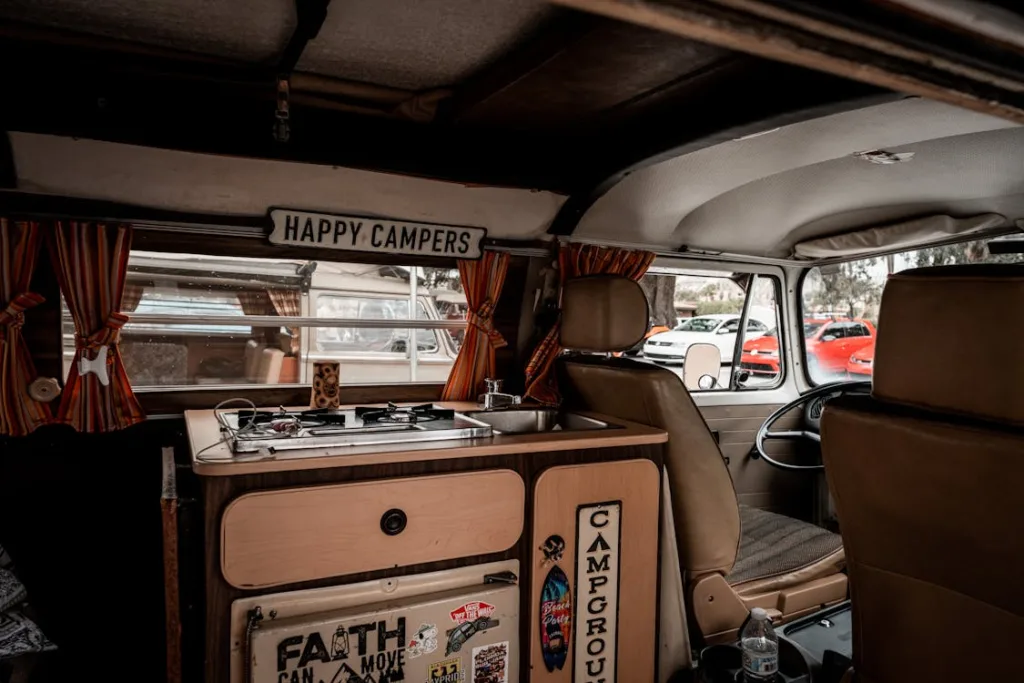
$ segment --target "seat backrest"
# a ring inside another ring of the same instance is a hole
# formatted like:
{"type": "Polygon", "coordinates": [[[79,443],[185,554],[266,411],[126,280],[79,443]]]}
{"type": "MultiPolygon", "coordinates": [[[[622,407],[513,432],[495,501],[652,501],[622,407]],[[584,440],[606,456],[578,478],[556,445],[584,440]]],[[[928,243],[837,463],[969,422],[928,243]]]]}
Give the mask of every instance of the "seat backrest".
{"type": "MultiPolygon", "coordinates": [[[[665,368],[625,359],[590,356],[566,357],[560,368],[566,404],[664,429],[669,435],[665,458],[669,481],[681,568],[690,576],[717,571],[727,574],[735,562],[740,536],[739,508],[729,471],[712,434],[678,375],[665,368]]],[[[633,281],[622,277],[596,276],[567,281],[563,294],[563,322],[561,340],[564,348],[582,351],[607,352],[628,349],[645,336],[648,319],[648,304],[642,289],[633,281]]]]}
{"type": "Polygon", "coordinates": [[[844,397],[827,403],[822,419],[823,458],[844,541],[852,598],[854,629],[854,665],[858,681],[869,683],[1020,680],[1021,671],[1014,652],[1024,634],[1024,534],[1020,533],[1024,504],[1019,485],[1024,475],[1024,363],[1019,351],[1024,327],[1019,312],[1024,309],[1024,267],[959,266],[908,271],[891,277],[884,292],[879,323],[872,397],[844,397]]]}

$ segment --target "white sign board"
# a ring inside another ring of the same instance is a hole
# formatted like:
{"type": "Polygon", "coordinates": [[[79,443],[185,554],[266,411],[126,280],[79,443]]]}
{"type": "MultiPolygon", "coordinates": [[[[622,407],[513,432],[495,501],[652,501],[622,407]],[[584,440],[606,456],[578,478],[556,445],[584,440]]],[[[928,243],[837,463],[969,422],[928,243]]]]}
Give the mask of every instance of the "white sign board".
{"type": "Polygon", "coordinates": [[[575,578],[576,596],[574,663],[574,683],[598,681],[613,683],[617,680],[616,662],[618,635],[617,629],[620,570],[620,543],[621,502],[613,502],[578,507],[577,515],[576,574],[575,578]]]}
{"type": "Polygon", "coordinates": [[[479,259],[482,255],[482,242],[487,232],[482,228],[416,223],[389,219],[314,213],[285,209],[272,209],[269,214],[273,222],[273,230],[269,239],[272,244],[380,253],[446,257],[464,259],[479,259]]]}

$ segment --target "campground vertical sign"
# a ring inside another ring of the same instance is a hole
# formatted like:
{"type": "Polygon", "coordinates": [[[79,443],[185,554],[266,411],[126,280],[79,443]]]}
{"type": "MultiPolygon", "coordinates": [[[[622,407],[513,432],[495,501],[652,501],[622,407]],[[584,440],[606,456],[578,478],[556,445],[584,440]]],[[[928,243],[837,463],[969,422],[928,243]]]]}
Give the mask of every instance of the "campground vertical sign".
{"type": "Polygon", "coordinates": [[[620,501],[582,506],[577,509],[576,584],[574,667],[573,683],[590,683],[596,681],[615,683],[617,679],[618,607],[620,578],[621,510],[620,501]]]}

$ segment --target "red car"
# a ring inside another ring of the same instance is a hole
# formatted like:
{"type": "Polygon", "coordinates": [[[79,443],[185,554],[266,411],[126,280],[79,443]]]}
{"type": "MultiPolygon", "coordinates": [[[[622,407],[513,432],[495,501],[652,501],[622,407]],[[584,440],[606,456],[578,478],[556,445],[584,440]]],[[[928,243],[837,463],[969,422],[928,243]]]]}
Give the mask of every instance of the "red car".
{"type": "Polygon", "coordinates": [[[875,346],[873,341],[869,345],[865,346],[850,356],[845,369],[852,379],[861,379],[872,376],[873,370],[873,361],[875,346]]]}
{"type": "Polygon", "coordinates": [[[812,373],[832,374],[836,373],[845,374],[851,355],[865,347],[874,344],[876,333],[874,326],[867,320],[838,320],[822,325],[806,338],[806,346],[808,362],[812,373]]]}
{"type": "MultiPolygon", "coordinates": [[[[803,321],[808,361],[814,374],[845,373],[852,354],[869,345],[873,347],[875,336],[875,328],[868,320],[808,318],[803,321]]],[[[779,373],[779,350],[777,330],[773,329],[762,337],[744,342],[740,367],[756,375],[773,376],[779,373]]]]}

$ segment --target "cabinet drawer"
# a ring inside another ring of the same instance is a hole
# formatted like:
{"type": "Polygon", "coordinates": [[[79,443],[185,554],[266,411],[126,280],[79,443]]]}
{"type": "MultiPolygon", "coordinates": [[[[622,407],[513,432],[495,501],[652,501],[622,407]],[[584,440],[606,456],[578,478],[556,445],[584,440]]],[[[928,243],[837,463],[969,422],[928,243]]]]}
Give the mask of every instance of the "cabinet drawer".
{"type": "Polygon", "coordinates": [[[509,469],[375,481],[251,493],[239,497],[228,505],[221,520],[221,569],[227,583],[239,588],[260,588],[409,565],[505,551],[517,542],[522,534],[525,490],[521,476],[509,469]],[[383,519],[391,511],[400,511],[389,516],[394,534],[385,533],[383,519]]]}

